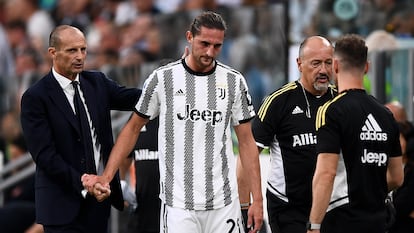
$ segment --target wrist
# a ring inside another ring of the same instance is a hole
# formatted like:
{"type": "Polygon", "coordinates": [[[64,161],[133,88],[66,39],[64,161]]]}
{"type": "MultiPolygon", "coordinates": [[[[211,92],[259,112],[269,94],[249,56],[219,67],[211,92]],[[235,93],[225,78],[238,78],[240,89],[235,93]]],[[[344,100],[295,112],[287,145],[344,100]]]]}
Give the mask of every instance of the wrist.
{"type": "Polygon", "coordinates": [[[248,209],[250,205],[250,203],[248,202],[244,203],[240,203],[241,210],[242,209],[248,209]]]}
{"type": "Polygon", "coordinates": [[[306,229],[309,231],[318,230],[320,230],[321,226],[321,224],[317,223],[313,223],[309,221],[308,221],[306,225],[306,229]]]}

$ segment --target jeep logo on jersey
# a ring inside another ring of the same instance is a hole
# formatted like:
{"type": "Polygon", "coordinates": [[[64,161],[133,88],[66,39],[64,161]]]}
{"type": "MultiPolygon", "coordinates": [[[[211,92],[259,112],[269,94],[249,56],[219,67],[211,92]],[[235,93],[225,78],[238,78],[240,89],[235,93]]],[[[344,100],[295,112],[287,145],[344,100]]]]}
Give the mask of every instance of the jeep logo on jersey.
{"type": "Polygon", "coordinates": [[[186,103],[185,109],[185,113],[177,113],[177,116],[179,120],[188,120],[188,119],[194,122],[199,121],[197,120],[202,120],[206,122],[211,122],[211,125],[214,126],[218,123],[222,121],[223,117],[222,115],[223,115],[221,111],[213,110],[206,109],[201,111],[197,109],[190,109],[190,105],[186,103]]]}
{"type": "Polygon", "coordinates": [[[316,144],[316,135],[313,135],[313,133],[303,133],[305,134],[293,135],[293,147],[300,146],[302,146],[316,144]]]}
{"type": "Polygon", "coordinates": [[[361,155],[361,159],[362,163],[372,164],[376,164],[379,166],[386,165],[387,157],[386,153],[380,153],[372,152],[368,152],[367,149],[364,149],[364,153],[362,157],[361,155]]]}
{"type": "Polygon", "coordinates": [[[372,115],[373,114],[369,114],[361,130],[360,137],[361,140],[370,141],[387,141],[387,135],[386,133],[382,133],[382,129],[381,128],[375,119],[372,115]]]}

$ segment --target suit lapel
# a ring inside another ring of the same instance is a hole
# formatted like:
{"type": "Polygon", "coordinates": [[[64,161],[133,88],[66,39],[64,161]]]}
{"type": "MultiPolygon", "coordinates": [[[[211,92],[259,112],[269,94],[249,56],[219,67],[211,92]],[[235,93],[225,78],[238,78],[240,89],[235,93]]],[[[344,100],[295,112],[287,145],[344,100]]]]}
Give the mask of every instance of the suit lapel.
{"type": "Polygon", "coordinates": [[[79,135],[81,134],[80,128],[77,119],[69,102],[66,96],[61,87],[57,81],[53,76],[52,73],[48,73],[50,74],[46,77],[48,93],[50,97],[52,102],[55,103],[56,107],[63,113],[62,115],[69,121],[71,125],[75,128],[79,135]]]}

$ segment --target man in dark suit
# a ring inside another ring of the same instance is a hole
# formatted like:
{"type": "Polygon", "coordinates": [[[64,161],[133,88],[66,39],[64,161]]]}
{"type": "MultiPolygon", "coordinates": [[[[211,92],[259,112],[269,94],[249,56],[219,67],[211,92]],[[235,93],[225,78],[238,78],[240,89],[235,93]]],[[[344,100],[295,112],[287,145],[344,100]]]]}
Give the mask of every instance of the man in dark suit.
{"type": "Polygon", "coordinates": [[[123,209],[123,200],[118,176],[114,178],[109,187],[99,189],[103,192],[95,198],[82,185],[81,178],[83,174],[99,172],[106,165],[113,143],[110,110],[132,110],[141,93],[139,89],[122,87],[99,72],[83,71],[87,50],[85,36],[79,29],[65,24],[54,29],[50,36],[48,52],[52,59],[53,65],[51,72],[41,79],[24,93],[21,104],[21,121],[24,134],[30,152],[36,164],[36,179],[35,183],[36,213],[37,222],[43,225],[46,233],[65,232],[100,233],[108,232],[107,228],[111,204],[118,209],[123,209]],[[87,116],[90,129],[86,130],[82,127],[82,121],[78,120],[78,110],[76,102],[81,102],[85,110],[83,114],[87,116]],[[80,92],[81,101],[74,100],[75,88],[80,92]],[[72,81],[78,81],[77,85],[73,86],[72,81]],[[90,133],[89,137],[85,135],[86,131],[90,133]],[[103,199],[111,194],[109,199],[103,199]]]}

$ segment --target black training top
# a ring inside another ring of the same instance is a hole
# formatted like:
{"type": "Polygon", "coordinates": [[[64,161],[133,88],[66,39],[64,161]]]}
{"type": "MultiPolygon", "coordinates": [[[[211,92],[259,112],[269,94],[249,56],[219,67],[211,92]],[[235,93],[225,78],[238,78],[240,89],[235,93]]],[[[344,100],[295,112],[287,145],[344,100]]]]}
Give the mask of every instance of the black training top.
{"type": "Polygon", "coordinates": [[[318,153],[336,153],[340,156],[337,170],[337,174],[330,204],[328,211],[348,203],[353,216],[362,216],[373,215],[384,211],[384,200],[388,192],[386,178],[388,158],[402,155],[399,139],[399,130],[391,112],[373,97],[366,94],[365,90],[357,89],[351,89],[343,92],[318,110],[316,123],[318,143],[316,147],[318,153]]]}
{"type": "Polygon", "coordinates": [[[253,122],[253,132],[257,145],[263,148],[269,148],[271,157],[271,168],[268,180],[268,190],[280,199],[293,205],[300,205],[310,208],[311,202],[311,184],[316,162],[315,143],[316,145],[315,124],[315,120],[317,108],[332,98],[336,95],[336,91],[331,88],[322,96],[315,96],[304,90],[299,82],[295,81],[285,85],[268,96],[264,101],[253,122]]]}

